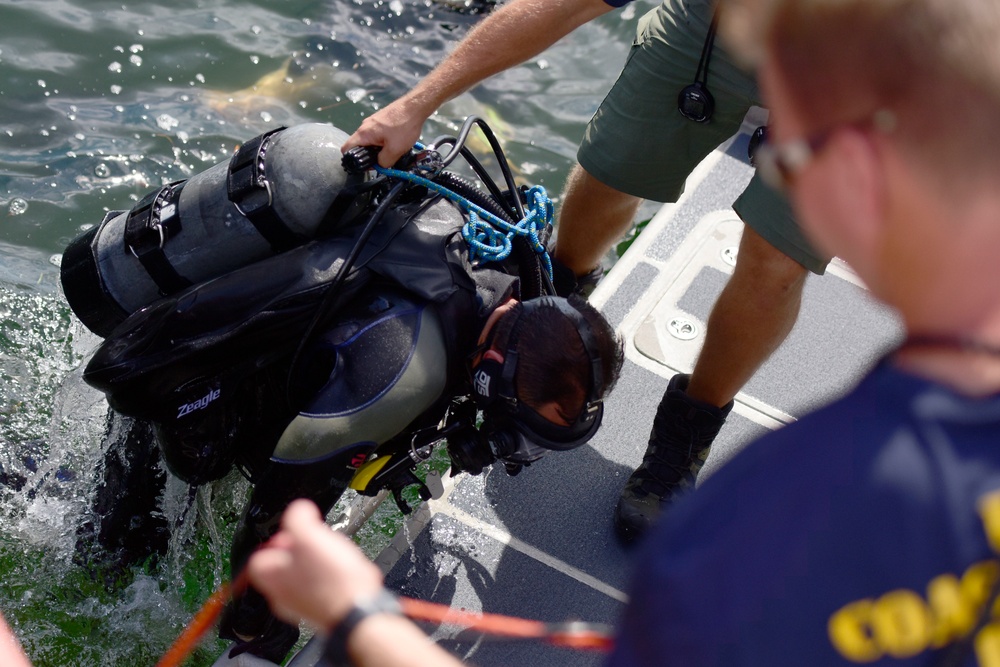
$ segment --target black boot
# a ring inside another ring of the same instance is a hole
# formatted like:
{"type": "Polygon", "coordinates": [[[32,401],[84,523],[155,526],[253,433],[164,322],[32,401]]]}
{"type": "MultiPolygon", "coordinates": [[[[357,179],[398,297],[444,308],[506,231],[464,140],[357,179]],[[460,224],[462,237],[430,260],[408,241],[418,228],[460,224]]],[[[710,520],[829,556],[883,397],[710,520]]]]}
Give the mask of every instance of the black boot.
{"type": "MultiPolygon", "coordinates": [[[[604,275],[604,266],[598,266],[582,276],[576,276],[570,268],[553,257],[551,258],[553,271],[553,285],[558,296],[567,297],[574,293],[586,299],[591,295],[604,275]]],[[[548,250],[551,254],[552,249],[548,250]]]]}
{"type": "Polygon", "coordinates": [[[624,541],[630,542],[640,537],[653,525],[660,514],[663,506],[684,489],[691,487],[708,454],[709,448],[725,421],[733,406],[733,401],[720,408],[693,399],[685,393],[690,375],[678,374],[671,379],[658,408],[643,462],[627,481],[615,511],[614,521],[617,532],[624,541]]]}

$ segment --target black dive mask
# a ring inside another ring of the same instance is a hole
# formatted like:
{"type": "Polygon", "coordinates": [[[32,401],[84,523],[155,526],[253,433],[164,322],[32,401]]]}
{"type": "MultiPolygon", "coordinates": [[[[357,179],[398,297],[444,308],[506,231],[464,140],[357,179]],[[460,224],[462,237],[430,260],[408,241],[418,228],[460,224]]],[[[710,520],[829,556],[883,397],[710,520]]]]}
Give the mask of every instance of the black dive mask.
{"type": "Polygon", "coordinates": [[[600,388],[603,382],[602,367],[595,338],[587,321],[567,300],[556,297],[541,297],[517,305],[508,321],[498,322],[487,341],[470,356],[470,362],[480,358],[469,370],[474,399],[484,416],[481,431],[495,457],[506,463],[521,465],[537,460],[548,450],[563,451],[583,446],[596,432],[603,417],[603,402],[600,397],[600,388]],[[517,398],[514,381],[518,360],[518,324],[527,314],[544,307],[556,308],[573,322],[581,337],[591,366],[591,384],[584,407],[574,421],[566,426],[554,423],[517,398]],[[492,348],[498,339],[504,354],[483,352],[492,348]]]}

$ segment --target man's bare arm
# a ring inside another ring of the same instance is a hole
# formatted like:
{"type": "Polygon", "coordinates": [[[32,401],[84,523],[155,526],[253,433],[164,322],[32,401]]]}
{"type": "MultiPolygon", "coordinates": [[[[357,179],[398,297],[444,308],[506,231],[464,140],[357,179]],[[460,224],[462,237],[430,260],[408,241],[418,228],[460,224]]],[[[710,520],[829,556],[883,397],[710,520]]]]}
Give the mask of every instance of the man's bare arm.
{"type": "Polygon", "coordinates": [[[418,140],[424,122],[440,106],[488,77],[521,63],[540,53],[581,25],[613,9],[603,0],[511,0],[476,26],[441,63],[405,95],[366,119],[344,145],[343,150],[362,145],[383,146],[378,162],[385,167],[391,166],[418,140]]]}

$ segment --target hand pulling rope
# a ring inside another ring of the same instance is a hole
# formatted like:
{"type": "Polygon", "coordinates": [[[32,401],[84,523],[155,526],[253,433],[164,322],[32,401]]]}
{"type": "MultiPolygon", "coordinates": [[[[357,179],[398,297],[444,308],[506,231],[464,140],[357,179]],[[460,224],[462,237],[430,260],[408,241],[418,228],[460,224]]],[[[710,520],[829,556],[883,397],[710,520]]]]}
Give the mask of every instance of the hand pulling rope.
{"type": "MultiPolygon", "coordinates": [[[[517,639],[538,639],[556,646],[580,650],[610,651],[613,646],[612,634],[608,625],[580,622],[552,623],[493,614],[459,611],[445,605],[403,597],[398,597],[404,615],[412,620],[468,627],[484,634],[517,639]]],[[[248,586],[248,577],[245,569],[230,585],[224,583],[212,594],[168,650],[157,663],[155,667],[180,667],[196,647],[207,631],[213,627],[230,597],[242,594],[248,586]]]]}
{"type": "Polygon", "coordinates": [[[523,236],[529,240],[534,251],[541,256],[550,280],[553,274],[551,260],[545,247],[537,235],[550,224],[555,209],[543,186],[532,186],[527,193],[531,207],[522,220],[513,225],[449,189],[424,177],[405,171],[377,166],[373,168],[381,174],[423,186],[458,205],[470,217],[463,227],[463,236],[470,248],[470,258],[474,260],[502,261],[510,255],[513,236],[523,236]]]}

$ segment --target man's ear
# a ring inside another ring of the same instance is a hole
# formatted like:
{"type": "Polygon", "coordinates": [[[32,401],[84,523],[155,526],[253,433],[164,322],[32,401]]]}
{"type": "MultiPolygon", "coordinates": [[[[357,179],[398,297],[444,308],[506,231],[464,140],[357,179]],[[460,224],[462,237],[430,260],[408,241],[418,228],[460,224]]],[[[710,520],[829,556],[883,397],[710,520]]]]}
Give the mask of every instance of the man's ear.
{"type": "Polygon", "coordinates": [[[827,149],[836,153],[838,169],[828,171],[827,185],[831,192],[830,204],[836,206],[837,225],[841,227],[840,234],[843,244],[849,246],[851,257],[843,257],[857,269],[867,269],[868,261],[877,257],[887,222],[889,199],[889,185],[882,156],[872,137],[860,129],[845,127],[836,133],[827,149]]]}

